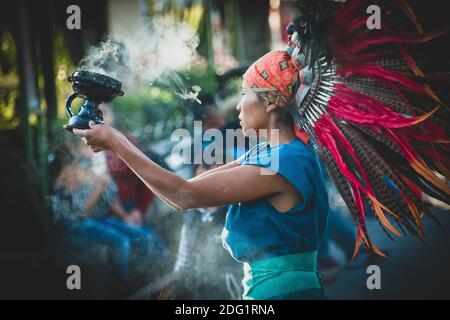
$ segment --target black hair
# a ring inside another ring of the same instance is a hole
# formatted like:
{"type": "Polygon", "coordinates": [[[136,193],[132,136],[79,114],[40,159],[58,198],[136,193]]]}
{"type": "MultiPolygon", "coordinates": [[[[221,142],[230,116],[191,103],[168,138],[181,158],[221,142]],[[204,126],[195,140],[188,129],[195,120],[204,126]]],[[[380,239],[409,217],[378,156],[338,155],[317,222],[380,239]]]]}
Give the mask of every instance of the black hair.
{"type": "Polygon", "coordinates": [[[292,102],[285,106],[278,108],[278,117],[277,121],[280,123],[288,125],[293,125],[294,121],[292,113],[292,111],[294,107],[294,101],[292,101],[292,102]]]}
{"type": "MultiPolygon", "coordinates": [[[[278,115],[277,122],[282,124],[289,125],[293,125],[294,121],[292,113],[292,111],[294,107],[294,99],[292,94],[291,96],[291,100],[287,105],[280,107],[276,108],[275,111],[278,115]]],[[[257,95],[259,100],[265,105],[269,103],[267,100],[265,100],[258,95],[257,95]]],[[[296,87],[298,86],[294,86],[294,88],[296,87]]]]}

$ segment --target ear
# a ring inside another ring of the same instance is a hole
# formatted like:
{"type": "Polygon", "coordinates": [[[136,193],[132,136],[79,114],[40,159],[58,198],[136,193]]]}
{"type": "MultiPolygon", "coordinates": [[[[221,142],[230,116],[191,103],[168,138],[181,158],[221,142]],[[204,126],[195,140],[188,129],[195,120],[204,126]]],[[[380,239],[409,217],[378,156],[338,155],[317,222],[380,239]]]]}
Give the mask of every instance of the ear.
{"type": "Polygon", "coordinates": [[[266,111],[269,112],[273,111],[274,110],[279,106],[273,103],[271,103],[266,106],[266,111]]]}

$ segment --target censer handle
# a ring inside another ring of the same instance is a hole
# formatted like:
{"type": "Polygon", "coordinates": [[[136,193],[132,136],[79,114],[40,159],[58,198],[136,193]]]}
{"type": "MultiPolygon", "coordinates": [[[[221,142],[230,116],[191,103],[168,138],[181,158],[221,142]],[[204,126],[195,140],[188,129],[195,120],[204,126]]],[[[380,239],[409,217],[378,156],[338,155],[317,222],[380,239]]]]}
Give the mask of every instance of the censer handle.
{"type": "Polygon", "coordinates": [[[69,116],[72,117],[73,117],[73,114],[71,109],[71,105],[72,101],[79,95],[75,92],[74,92],[67,97],[66,102],[66,110],[69,116]]]}

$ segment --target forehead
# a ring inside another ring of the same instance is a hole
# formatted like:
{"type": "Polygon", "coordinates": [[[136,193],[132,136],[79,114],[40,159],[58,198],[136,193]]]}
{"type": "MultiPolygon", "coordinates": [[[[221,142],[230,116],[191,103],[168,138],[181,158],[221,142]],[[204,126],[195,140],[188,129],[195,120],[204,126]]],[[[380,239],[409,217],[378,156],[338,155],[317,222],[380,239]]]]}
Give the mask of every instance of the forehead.
{"type": "Polygon", "coordinates": [[[255,95],[256,97],[256,94],[254,90],[247,84],[244,82],[243,81],[242,88],[243,92],[247,95],[255,95]]]}
{"type": "Polygon", "coordinates": [[[253,89],[246,85],[243,85],[242,87],[243,93],[244,93],[246,97],[251,98],[257,97],[257,95],[254,91],[253,89]]]}

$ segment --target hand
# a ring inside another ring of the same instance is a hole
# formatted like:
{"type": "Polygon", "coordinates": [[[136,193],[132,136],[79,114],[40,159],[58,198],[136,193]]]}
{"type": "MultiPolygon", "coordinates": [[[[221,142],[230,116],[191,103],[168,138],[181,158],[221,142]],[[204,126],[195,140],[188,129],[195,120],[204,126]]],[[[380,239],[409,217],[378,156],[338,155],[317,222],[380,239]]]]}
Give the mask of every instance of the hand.
{"type": "Polygon", "coordinates": [[[131,225],[137,226],[141,226],[143,223],[143,218],[141,212],[137,209],[133,209],[132,211],[128,213],[126,220],[126,222],[130,224],[131,225]]]}
{"type": "Polygon", "coordinates": [[[74,128],[73,133],[78,136],[82,137],[83,141],[88,145],[89,145],[94,152],[105,151],[112,150],[115,142],[119,139],[122,134],[117,130],[110,126],[105,124],[97,124],[90,120],[89,125],[91,129],[78,129],[74,128]]]}

